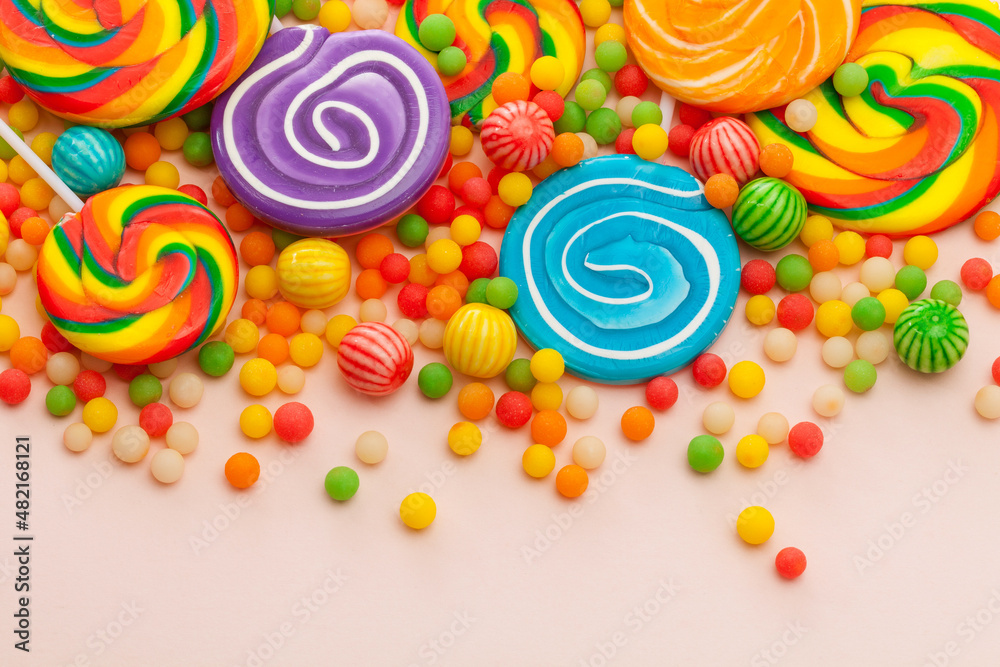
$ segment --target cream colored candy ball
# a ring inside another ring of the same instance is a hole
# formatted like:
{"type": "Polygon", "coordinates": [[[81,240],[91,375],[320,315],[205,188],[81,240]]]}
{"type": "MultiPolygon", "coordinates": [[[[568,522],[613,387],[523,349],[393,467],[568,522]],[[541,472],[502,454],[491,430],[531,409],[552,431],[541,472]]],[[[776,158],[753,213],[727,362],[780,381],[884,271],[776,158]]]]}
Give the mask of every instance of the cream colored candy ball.
{"type": "Polygon", "coordinates": [[[813,300],[820,304],[824,303],[828,301],[840,299],[842,294],[843,288],[840,278],[834,272],[821,272],[814,275],[810,283],[809,290],[813,300]]]}
{"type": "Polygon", "coordinates": [[[392,326],[395,330],[403,336],[412,347],[419,341],[419,326],[412,320],[406,318],[402,318],[395,321],[392,326]]]}
{"type": "Polygon", "coordinates": [[[785,121],[789,128],[796,132],[808,132],[813,129],[818,119],[818,108],[809,100],[800,98],[792,101],[786,106],[784,115],[785,121]]]}
{"type": "Polygon", "coordinates": [[[93,438],[93,434],[90,428],[86,424],[80,423],[72,423],[64,430],[63,441],[67,449],[74,452],[81,452],[87,450],[91,445],[93,438]]]}
{"type": "Polygon", "coordinates": [[[859,336],[855,344],[855,348],[858,358],[869,362],[876,365],[881,363],[886,360],[893,349],[893,346],[889,336],[880,330],[862,332],[859,336]]]}
{"type": "Polygon", "coordinates": [[[165,436],[166,444],[168,448],[178,451],[180,454],[185,455],[192,453],[197,447],[199,443],[199,434],[196,428],[191,424],[187,422],[175,422],[169,428],[165,436]]]}
{"type": "Polygon", "coordinates": [[[877,293],[889,288],[893,287],[895,278],[896,270],[892,263],[888,258],[880,257],[873,257],[864,261],[860,270],[860,282],[864,284],[871,292],[877,293]]]}
{"type": "Polygon", "coordinates": [[[815,412],[822,417],[833,417],[840,413],[844,405],[845,399],[844,391],[837,385],[828,384],[820,387],[814,392],[812,400],[812,405],[815,412]]]}
{"type": "Polygon", "coordinates": [[[147,365],[150,373],[160,379],[164,379],[170,377],[177,370],[178,364],[178,358],[173,358],[165,361],[147,365]]]}
{"type": "Polygon", "coordinates": [[[450,225],[439,225],[431,228],[425,240],[424,245],[425,249],[429,249],[431,245],[439,240],[448,239],[452,238],[451,237],[450,225]]]}
{"type": "Polygon", "coordinates": [[[279,390],[286,394],[295,394],[299,392],[303,389],[305,382],[305,373],[302,368],[292,365],[287,365],[278,370],[277,377],[277,386],[279,390]]]}
{"type": "Polygon", "coordinates": [[[729,431],[732,427],[735,421],[735,413],[733,408],[728,403],[722,402],[714,402],[705,407],[703,414],[703,425],[709,432],[715,435],[720,435],[729,431]]]}
{"type": "Polygon", "coordinates": [[[367,299],[361,305],[359,312],[359,322],[384,322],[387,316],[387,308],[384,302],[380,299],[367,299]]]}
{"type": "Polygon", "coordinates": [[[179,374],[171,380],[169,387],[169,397],[174,404],[181,408],[190,408],[196,406],[200,401],[204,392],[204,386],[202,380],[195,373],[186,372],[179,374]]]}
{"type": "Polygon", "coordinates": [[[620,99],[616,105],[615,110],[621,122],[623,127],[629,128],[633,127],[632,119],[632,115],[635,108],[641,101],[638,97],[632,96],[625,96],[620,99]]]}
{"type": "Polygon", "coordinates": [[[795,354],[797,347],[797,339],[795,333],[785,328],[779,327],[771,330],[766,334],[763,345],[766,356],[773,361],[781,363],[790,360],[795,354]]]}
{"type": "Polygon", "coordinates": [[[182,454],[176,450],[169,448],[164,448],[156,453],[152,458],[151,463],[151,472],[153,477],[158,481],[165,484],[171,484],[177,481],[183,476],[185,463],[182,454]]]}
{"type": "Polygon", "coordinates": [[[594,469],[600,466],[604,461],[606,457],[606,446],[600,439],[594,436],[585,436],[575,441],[572,451],[572,455],[574,463],[585,469],[594,469]]]}
{"type": "Polygon", "coordinates": [[[358,458],[363,462],[369,464],[377,464],[384,460],[387,454],[388,448],[388,442],[386,438],[382,433],[375,431],[366,431],[359,436],[355,445],[355,452],[358,458]]]}
{"type": "Polygon", "coordinates": [[[566,400],[566,407],[567,411],[573,418],[581,420],[587,420],[594,416],[598,408],[599,402],[598,394],[591,386],[581,385],[572,389],[568,394],[566,400]]]}
{"type": "Polygon", "coordinates": [[[757,429],[757,433],[763,437],[770,445],[777,445],[786,440],[789,430],[789,424],[787,418],[782,414],[775,412],[770,412],[762,415],[758,422],[757,429]]]}
{"type": "Polygon", "coordinates": [[[841,301],[852,307],[863,298],[871,296],[871,291],[863,284],[859,282],[854,282],[846,284],[843,289],[840,298],[841,301]]]}
{"type": "Polygon", "coordinates": [[[355,0],[351,10],[352,17],[355,23],[363,30],[378,29],[384,25],[389,15],[389,7],[386,0],[355,0]]]}
{"type": "Polygon", "coordinates": [[[585,132],[578,132],[577,135],[583,141],[584,147],[583,159],[589,159],[597,156],[599,147],[595,139],[590,135],[585,132]]]}
{"type": "Polygon", "coordinates": [[[989,419],[995,419],[1000,418],[1000,386],[996,385],[988,385],[981,388],[976,394],[974,403],[976,411],[983,417],[989,419]]]}
{"type": "Polygon", "coordinates": [[[120,428],[116,431],[112,439],[112,450],[116,457],[127,463],[134,463],[143,459],[148,452],[150,444],[149,436],[140,426],[128,425],[120,428]]]}
{"type": "Polygon", "coordinates": [[[108,372],[112,367],[112,363],[85,353],[81,353],[81,364],[83,368],[100,373],[108,372]]]}
{"type": "Polygon", "coordinates": [[[0,296],[5,296],[11,293],[15,288],[17,281],[17,272],[11,265],[5,262],[0,262],[0,296]]]}
{"type": "Polygon", "coordinates": [[[328,320],[327,316],[321,310],[311,309],[303,313],[300,320],[300,328],[305,333],[310,333],[322,337],[325,335],[326,328],[328,320]]]}
{"type": "Polygon", "coordinates": [[[45,370],[48,377],[55,385],[70,385],[76,378],[80,370],[80,364],[76,357],[71,353],[67,352],[59,352],[52,355],[47,361],[45,370]]]}
{"type": "Polygon", "coordinates": [[[439,349],[443,347],[443,342],[446,322],[433,318],[427,318],[421,324],[419,330],[419,339],[422,345],[429,349],[439,349]]]}
{"type": "Polygon", "coordinates": [[[829,367],[837,369],[846,367],[854,357],[854,349],[852,344],[847,338],[840,336],[835,336],[826,340],[823,344],[821,351],[822,359],[829,367]]]}
{"type": "Polygon", "coordinates": [[[18,272],[25,272],[30,270],[37,259],[39,250],[22,239],[11,239],[8,245],[5,256],[6,262],[18,272]]]}

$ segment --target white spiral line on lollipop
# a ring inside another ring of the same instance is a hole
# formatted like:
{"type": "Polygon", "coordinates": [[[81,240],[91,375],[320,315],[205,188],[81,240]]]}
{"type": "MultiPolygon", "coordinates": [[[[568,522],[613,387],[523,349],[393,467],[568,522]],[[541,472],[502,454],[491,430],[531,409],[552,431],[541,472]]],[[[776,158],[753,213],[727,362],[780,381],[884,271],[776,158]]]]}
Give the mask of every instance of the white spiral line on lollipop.
{"type": "MultiPolygon", "coordinates": [[[[635,216],[666,227],[683,236],[694,245],[706,263],[709,282],[707,299],[698,312],[682,330],[665,340],[647,347],[631,350],[610,349],[596,346],[581,340],[566,328],[549,310],[541,295],[532,270],[531,243],[535,230],[553,208],[566,199],[584,190],[602,186],[621,186],[646,188],[669,195],[685,198],[702,197],[702,189],[682,190],[667,188],[631,178],[601,178],[584,182],[577,185],[551,200],[537,212],[528,224],[522,246],[522,259],[526,280],[533,303],[546,324],[566,342],[585,352],[602,358],[627,361],[644,359],[661,354],[684,342],[699,329],[712,310],[718,296],[721,282],[721,264],[717,254],[709,241],[695,231],[666,219],[640,211],[617,212],[587,227],[621,216],[635,216]]],[[[565,276],[569,276],[564,255],[563,269],[565,276]]],[[[599,301],[612,302],[598,297],[599,301]]]]}
{"type": "Polygon", "coordinates": [[[302,41],[294,50],[266,65],[245,79],[234,91],[224,110],[223,131],[227,153],[237,170],[247,183],[261,193],[282,204],[308,210],[337,210],[367,205],[391,191],[406,177],[419,157],[429,131],[429,102],[422,84],[414,71],[398,57],[379,50],[358,51],[341,60],[324,75],[299,92],[289,105],[284,118],[283,130],[290,145],[300,157],[320,166],[336,169],[357,169],[370,164],[377,154],[380,144],[377,127],[368,115],[361,109],[348,103],[333,101],[322,103],[313,112],[311,120],[316,130],[334,151],[340,150],[340,142],[321,122],[321,114],[326,109],[337,108],[358,118],[369,133],[370,147],[367,155],[357,160],[333,160],[308,152],[296,135],[293,121],[301,107],[313,93],[330,85],[352,67],[374,61],[390,65],[405,77],[416,95],[419,122],[410,152],[406,159],[382,185],[365,194],[338,201],[325,199],[321,201],[305,200],[277,191],[258,178],[247,166],[238,148],[233,123],[233,116],[243,99],[257,83],[270,74],[287,65],[297,62],[306,52],[319,31],[326,32],[322,27],[312,27],[305,31],[302,41]]]}

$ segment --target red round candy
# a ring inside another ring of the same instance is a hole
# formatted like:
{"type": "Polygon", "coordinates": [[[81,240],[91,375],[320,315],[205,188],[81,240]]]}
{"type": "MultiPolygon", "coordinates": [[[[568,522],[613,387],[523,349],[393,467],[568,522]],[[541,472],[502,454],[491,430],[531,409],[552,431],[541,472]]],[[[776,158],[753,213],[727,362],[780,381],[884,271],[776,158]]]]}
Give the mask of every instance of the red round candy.
{"type": "Polygon", "coordinates": [[[562,96],[553,91],[541,91],[531,99],[532,101],[545,111],[553,122],[558,121],[564,113],[565,107],[565,102],[562,96]]]}
{"type": "Polygon", "coordinates": [[[51,322],[46,322],[41,330],[40,339],[46,348],[52,353],[71,351],[74,347],[55,327],[51,322]]]}
{"type": "Polygon", "coordinates": [[[427,316],[427,312],[426,302],[429,291],[429,289],[423,285],[416,283],[411,283],[404,286],[400,291],[397,297],[397,304],[401,312],[407,317],[411,319],[421,319],[427,316]]]}
{"type": "Polygon", "coordinates": [[[9,104],[13,104],[21,100],[24,96],[24,91],[14,80],[11,76],[6,75],[0,78],[0,102],[9,104]]]}
{"type": "Polygon", "coordinates": [[[719,356],[712,353],[703,353],[696,358],[692,365],[692,371],[695,382],[700,386],[706,388],[712,388],[717,386],[722,383],[726,376],[727,370],[725,362],[719,356]]]}
{"type": "Polygon", "coordinates": [[[633,135],[635,134],[636,130],[635,128],[624,128],[619,134],[615,141],[615,151],[620,154],[637,154],[632,144],[633,135]]]}
{"type": "Polygon", "coordinates": [[[499,195],[498,187],[500,180],[506,175],[512,172],[512,170],[503,168],[495,165],[489,172],[486,177],[489,184],[494,195],[499,195]]]}
{"type": "Polygon", "coordinates": [[[775,565],[778,572],[782,577],[789,579],[795,579],[803,573],[806,567],[806,557],[802,551],[794,547],[785,547],[777,555],[775,561],[775,565]]]}
{"type": "Polygon", "coordinates": [[[21,238],[20,230],[23,223],[29,218],[38,216],[37,212],[29,207],[21,206],[14,211],[10,216],[7,216],[11,235],[16,238],[21,238]]]}
{"type": "Polygon", "coordinates": [[[13,213],[20,205],[20,194],[18,189],[13,185],[9,183],[0,183],[0,212],[6,217],[10,217],[13,213]]]}
{"type": "Polygon", "coordinates": [[[528,423],[532,415],[532,405],[529,397],[520,392],[514,391],[505,392],[496,402],[496,413],[498,421],[507,428],[519,428],[528,423]]]}
{"type": "Polygon", "coordinates": [[[678,111],[680,123],[688,125],[696,130],[713,119],[712,115],[709,111],[695,107],[685,103],[681,103],[678,111]]]}
{"type": "Polygon", "coordinates": [[[997,384],[1000,384],[1000,356],[994,362],[991,369],[992,376],[994,380],[997,384]]]}
{"type": "Polygon", "coordinates": [[[433,185],[416,205],[417,213],[430,224],[443,224],[450,221],[451,215],[455,208],[455,197],[448,188],[440,185],[433,185]]]}
{"type": "Polygon", "coordinates": [[[106,389],[106,381],[103,375],[93,370],[85,369],[78,374],[73,383],[72,388],[79,401],[84,404],[95,398],[104,396],[106,389]]]}
{"type": "Polygon", "coordinates": [[[774,285],[776,281],[776,272],[773,266],[765,260],[761,259],[754,259],[747,262],[744,266],[741,273],[741,287],[752,295],[759,295],[767,293],[774,285]]]}
{"type": "Polygon", "coordinates": [[[688,158],[690,153],[690,148],[691,142],[696,130],[689,125],[684,124],[680,124],[673,127],[668,133],[668,148],[674,155],[684,158],[688,158]]]}
{"type": "Polygon", "coordinates": [[[980,258],[973,258],[966,261],[961,268],[960,274],[963,284],[971,290],[978,291],[985,289],[993,277],[993,271],[991,265],[987,260],[980,258]]]}
{"type": "Polygon", "coordinates": [[[379,266],[379,270],[383,278],[390,284],[399,284],[403,282],[408,278],[410,270],[410,265],[408,259],[403,255],[399,253],[391,253],[383,258],[379,266]]]}
{"type": "Polygon", "coordinates": [[[126,382],[131,382],[134,378],[147,372],[148,370],[146,365],[136,364],[117,364],[113,364],[113,370],[120,379],[126,382]]]}
{"type": "Polygon", "coordinates": [[[495,274],[498,266],[498,257],[496,252],[490,244],[482,241],[477,241],[462,248],[462,261],[458,269],[471,281],[480,278],[490,278],[495,274]]]}
{"type": "Polygon", "coordinates": [[[199,186],[192,184],[184,184],[177,188],[178,191],[194,199],[206,207],[208,204],[208,200],[206,192],[199,186]]]}
{"type": "Polygon", "coordinates": [[[167,431],[173,423],[173,417],[172,412],[168,406],[162,403],[150,403],[142,408],[139,415],[139,426],[152,438],[161,437],[165,435],[167,431]]]}
{"type": "Polygon", "coordinates": [[[24,401],[30,393],[31,387],[30,377],[23,371],[18,369],[7,369],[0,373],[0,400],[10,405],[15,405],[24,401]]]}
{"type": "Polygon", "coordinates": [[[776,315],[780,326],[793,331],[799,331],[805,329],[813,321],[814,309],[810,300],[802,294],[792,294],[780,299],[776,309],[776,315]]]}
{"type": "Polygon", "coordinates": [[[668,409],[674,405],[678,398],[678,388],[674,380],[670,378],[661,376],[655,378],[648,383],[646,387],[646,400],[650,407],[657,410],[664,410],[668,409]]]}
{"type": "Polygon", "coordinates": [[[338,368],[349,386],[356,391],[373,396],[383,396],[393,393],[403,385],[412,371],[414,356],[411,347],[404,336],[390,326],[380,322],[364,322],[354,327],[343,337],[338,348],[338,368]]]}
{"type": "Polygon", "coordinates": [[[489,183],[485,178],[479,177],[473,177],[466,180],[461,189],[460,195],[465,203],[475,208],[482,209],[488,202],[493,193],[489,183]]]}
{"type": "Polygon", "coordinates": [[[632,96],[639,97],[643,95],[647,89],[649,84],[649,79],[639,66],[632,64],[626,64],[614,75],[614,85],[620,96],[632,96]]]}
{"type": "Polygon", "coordinates": [[[486,227],[485,215],[482,209],[473,207],[468,205],[464,205],[455,209],[452,215],[451,222],[452,222],[460,215],[469,215],[475,218],[479,222],[481,227],[486,227]]]}
{"type": "Polygon", "coordinates": [[[811,458],[819,452],[823,445],[824,436],[820,428],[814,423],[806,421],[797,424],[791,428],[788,434],[787,439],[789,447],[793,453],[803,458],[811,458]]]}
{"type": "Polygon", "coordinates": [[[888,258],[891,256],[893,248],[892,240],[888,236],[877,234],[867,238],[865,252],[868,257],[879,257],[888,258]]]}
{"type": "Polygon", "coordinates": [[[434,180],[440,179],[446,177],[453,166],[453,158],[450,152],[446,154],[446,159],[444,164],[436,179],[434,180]]]}
{"type": "Polygon", "coordinates": [[[314,417],[308,407],[298,402],[290,402],[279,407],[275,412],[273,418],[273,429],[280,439],[290,444],[295,444],[300,442],[310,435],[314,427],[314,417]]]}

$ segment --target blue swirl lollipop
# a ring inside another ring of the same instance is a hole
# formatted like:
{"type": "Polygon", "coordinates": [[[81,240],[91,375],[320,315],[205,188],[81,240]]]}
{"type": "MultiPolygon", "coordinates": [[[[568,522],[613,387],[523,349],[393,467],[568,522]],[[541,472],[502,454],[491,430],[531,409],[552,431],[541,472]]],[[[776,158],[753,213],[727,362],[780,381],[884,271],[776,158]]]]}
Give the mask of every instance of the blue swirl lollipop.
{"type": "Polygon", "coordinates": [[[500,254],[500,273],[516,282],[521,295],[509,313],[533,348],[554,348],[563,355],[567,368],[581,377],[608,384],[634,383],[684,367],[715,341],[727,323],[735,305],[740,279],[740,259],[735,239],[725,214],[709,205],[696,178],[680,169],[648,162],[624,154],[593,158],[549,177],[536,188],[530,201],[518,210],[506,230],[500,254]]]}

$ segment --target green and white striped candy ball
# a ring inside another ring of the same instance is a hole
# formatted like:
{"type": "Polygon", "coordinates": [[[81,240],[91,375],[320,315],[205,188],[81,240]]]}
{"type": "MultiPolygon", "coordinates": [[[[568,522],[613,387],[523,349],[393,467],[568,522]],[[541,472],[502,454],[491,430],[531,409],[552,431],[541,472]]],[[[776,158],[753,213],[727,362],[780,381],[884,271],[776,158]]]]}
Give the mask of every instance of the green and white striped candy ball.
{"type": "Polygon", "coordinates": [[[794,186],[780,179],[766,177],[751,181],[742,188],[733,207],[732,222],[735,233],[750,246],[762,251],[774,251],[785,247],[799,235],[807,219],[807,205],[804,197],[794,186]]]}
{"type": "Polygon", "coordinates": [[[894,327],[893,341],[899,358],[910,368],[923,373],[937,373],[945,371],[957,364],[966,351],[969,340],[969,330],[966,320],[959,310],[945,301],[934,299],[923,299],[912,303],[901,313],[894,327]]]}

